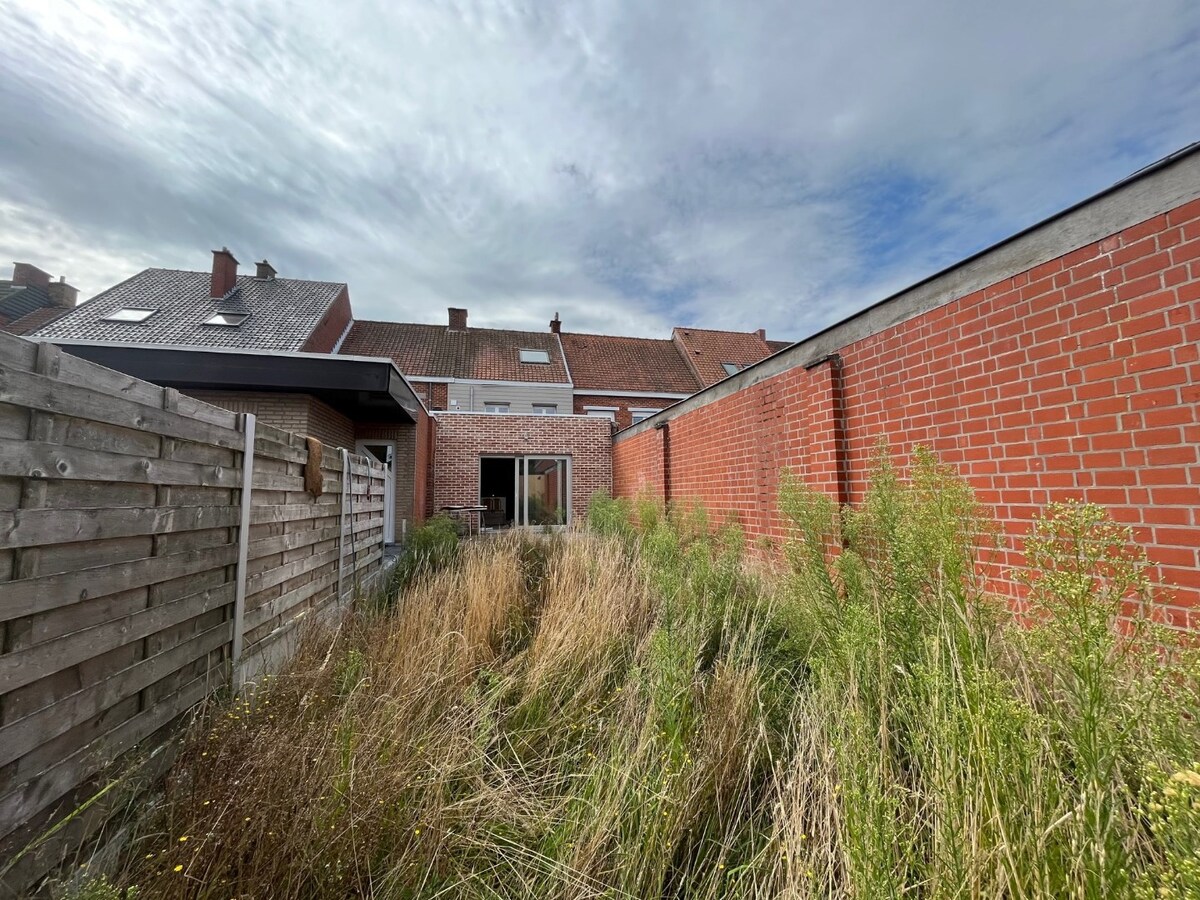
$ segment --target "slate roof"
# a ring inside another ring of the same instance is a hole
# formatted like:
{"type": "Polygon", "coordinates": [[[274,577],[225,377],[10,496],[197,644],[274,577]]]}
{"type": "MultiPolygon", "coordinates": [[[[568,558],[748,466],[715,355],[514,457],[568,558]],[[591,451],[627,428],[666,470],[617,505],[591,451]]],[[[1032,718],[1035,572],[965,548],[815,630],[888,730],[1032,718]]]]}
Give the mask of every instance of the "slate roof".
{"type": "Polygon", "coordinates": [[[239,276],[234,289],[226,299],[219,301],[209,298],[211,273],[151,268],[145,270],[71,310],[69,314],[38,330],[35,336],[48,339],[114,341],[118,342],[291,351],[299,350],[335,300],[346,288],[346,284],[281,278],[261,281],[250,275],[239,276]],[[156,309],[156,313],[141,323],[110,322],[103,319],[122,307],[156,309]],[[207,326],[202,323],[217,312],[246,312],[250,316],[238,327],[207,326]]]}
{"type": "Polygon", "coordinates": [[[10,281],[0,279],[0,319],[11,323],[43,307],[50,306],[51,302],[48,293],[37,285],[15,285],[10,281]]]}
{"type": "Polygon", "coordinates": [[[667,340],[573,333],[562,333],[561,338],[576,389],[619,390],[692,394],[702,386],[686,364],[674,342],[667,340]]]}
{"type": "Polygon", "coordinates": [[[721,365],[727,362],[744,367],[760,361],[774,352],[763,338],[754,332],[735,332],[676,327],[673,331],[673,338],[696,375],[706,387],[730,376],[721,365]]]}
{"type": "Polygon", "coordinates": [[[0,331],[18,335],[30,335],[42,327],[66,315],[71,310],[55,306],[40,307],[21,317],[0,325],[0,331]]]}
{"type": "Polygon", "coordinates": [[[531,332],[481,328],[451,330],[447,326],[373,321],[355,321],[339,352],[348,355],[390,357],[404,374],[408,376],[566,384],[569,380],[557,337],[550,332],[531,332]],[[551,363],[520,363],[519,349],[538,349],[547,351],[551,363]]]}

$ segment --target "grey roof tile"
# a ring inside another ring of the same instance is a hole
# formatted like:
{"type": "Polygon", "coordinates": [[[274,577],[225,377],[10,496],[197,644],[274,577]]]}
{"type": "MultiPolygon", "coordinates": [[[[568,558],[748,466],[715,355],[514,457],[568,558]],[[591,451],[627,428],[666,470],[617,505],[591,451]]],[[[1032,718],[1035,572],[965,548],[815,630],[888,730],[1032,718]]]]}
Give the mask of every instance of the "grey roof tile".
{"type": "Polygon", "coordinates": [[[345,284],[278,278],[266,282],[247,275],[239,276],[235,289],[227,299],[215,300],[209,297],[210,273],[149,268],[74,308],[69,314],[37,331],[35,337],[65,340],[99,340],[120,342],[291,351],[298,351],[344,288],[345,284]],[[141,323],[105,322],[105,317],[124,307],[153,309],[157,312],[141,323]],[[238,312],[250,314],[241,325],[234,327],[208,326],[202,324],[216,312],[238,312]]]}

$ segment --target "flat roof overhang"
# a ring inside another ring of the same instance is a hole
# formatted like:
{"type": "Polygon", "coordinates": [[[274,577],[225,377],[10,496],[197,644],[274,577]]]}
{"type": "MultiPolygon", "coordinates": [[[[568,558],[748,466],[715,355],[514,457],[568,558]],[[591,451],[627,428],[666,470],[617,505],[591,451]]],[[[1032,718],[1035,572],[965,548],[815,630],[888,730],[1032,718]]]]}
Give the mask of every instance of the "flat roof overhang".
{"type": "Polygon", "coordinates": [[[391,359],[306,353],[280,353],[196,347],[59,340],[53,342],[63,351],[139,379],[184,391],[197,390],[299,393],[314,396],[356,422],[416,423],[422,403],[391,359]]]}

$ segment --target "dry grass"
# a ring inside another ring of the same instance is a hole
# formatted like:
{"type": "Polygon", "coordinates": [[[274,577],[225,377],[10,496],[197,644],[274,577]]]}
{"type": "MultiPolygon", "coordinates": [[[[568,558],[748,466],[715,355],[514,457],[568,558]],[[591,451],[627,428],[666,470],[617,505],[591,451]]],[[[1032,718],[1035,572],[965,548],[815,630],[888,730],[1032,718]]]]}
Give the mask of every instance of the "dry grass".
{"type": "Polygon", "coordinates": [[[1200,718],[1200,670],[1185,647],[1160,634],[1170,658],[1148,651],[1114,624],[1113,606],[1140,584],[1136,557],[1110,553],[1121,537],[1087,508],[1058,510],[1043,535],[1041,568],[1031,577],[1032,599],[1044,616],[1030,628],[1018,628],[972,585],[970,558],[976,511],[960,483],[926,460],[910,485],[882,471],[869,502],[847,519],[802,489],[785,498],[796,527],[791,574],[769,581],[746,570],[737,533],[647,509],[635,530],[627,506],[600,504],[596,532],[549,540],[512,538],[469,545],[448,568],[418,577],[391,606],[353,618],[336,634],[314,632],[286,673],[198,722],[157,809],[143,812],[141,832],[118,880],[146,897],[616,898],[1137,897],[1195,898],[1200,887],[1200,774],[1192,785],[1200,718]],[[835,563],[824,552],[836,523],[849,546],[835,563]],[[1101,556],[1071,568],[1080,546],[1101,556]]]}

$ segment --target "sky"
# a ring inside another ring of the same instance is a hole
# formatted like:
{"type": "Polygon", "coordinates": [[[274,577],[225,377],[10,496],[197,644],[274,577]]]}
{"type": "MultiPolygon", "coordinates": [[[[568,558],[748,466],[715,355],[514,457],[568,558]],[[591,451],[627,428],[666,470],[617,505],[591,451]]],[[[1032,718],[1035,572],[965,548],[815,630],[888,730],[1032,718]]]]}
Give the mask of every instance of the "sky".
{"type": "Polygon", "coordinates": [[[1113,183],[1200,136],[1200,5],[1192,0],[1089,0],[749,2],[339,0],[337,4],[289,0],[124,0],[110,3],[0,0],[5,35],[0,58],[0,261],[32,262],[79,287],[84,299],[146,267],[208,270],[212,249],[228,245],[248,272],[266,256],[282,276],[348,282],[356,318],[444,323],[448,305],[469,308],[471,325],[542,330],[557,311],[566,330],[667,337],[672,325],[767,331],[771,338],[800,339],[1113,183]]]}

